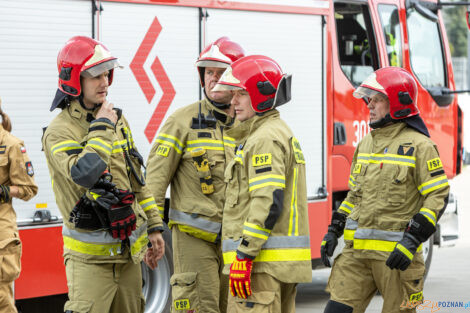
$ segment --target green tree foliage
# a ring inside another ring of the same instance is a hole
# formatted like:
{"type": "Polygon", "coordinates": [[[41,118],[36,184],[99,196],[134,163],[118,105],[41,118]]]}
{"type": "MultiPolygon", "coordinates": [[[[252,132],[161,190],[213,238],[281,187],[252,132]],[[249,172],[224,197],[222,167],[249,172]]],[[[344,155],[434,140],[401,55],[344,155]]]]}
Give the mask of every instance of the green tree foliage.
{"type": "Polygon", "coordinates": [[[467,56],[467,36],[468,30],[466,22],[466,7],[460,6],[456,6],[454,7],[447,7],[443,9],[443,16],[448,39],[450,45],[451,55],[454,57],[463,57],[467,56]]]}

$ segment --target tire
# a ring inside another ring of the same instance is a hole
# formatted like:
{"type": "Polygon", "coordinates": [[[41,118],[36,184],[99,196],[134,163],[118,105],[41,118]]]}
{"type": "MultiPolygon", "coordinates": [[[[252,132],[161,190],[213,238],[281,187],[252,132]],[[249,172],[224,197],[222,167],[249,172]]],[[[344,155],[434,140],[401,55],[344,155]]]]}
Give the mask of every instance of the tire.
{"type": "Polygon", "coordinates": [[[158,267],[152,271],[143,261],[142,264],[143,294],[146,301],[145,313],[169,313],[171,305],[171,287],[169,283],[171,275],[172,275],[174,270],[173,266],[172,247],[171,232],[165,223],[164,228],[163,237],[165,241],[165,255],[158,263],[158,267]]]}
{"type": "Polygon", "coordinates": [[[431,236],[427,241],[423,243],[422,249],[423,253],[423,257],[425,264],[425,269],[424,280],[426,280],[426,278],[429,272],[431,264],[433,252],[433,242],[434,244],[433,236],[431,236]]]}

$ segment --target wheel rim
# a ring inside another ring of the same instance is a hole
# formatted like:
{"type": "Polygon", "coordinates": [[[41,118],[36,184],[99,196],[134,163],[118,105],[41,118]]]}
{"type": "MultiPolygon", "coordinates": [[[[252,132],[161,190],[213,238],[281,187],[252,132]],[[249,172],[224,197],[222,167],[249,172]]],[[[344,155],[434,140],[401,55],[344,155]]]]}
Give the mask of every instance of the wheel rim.
{"type": "Polygon", "coordinates": [[[158,266],[154,271],[150,270],[146,264],[142,262],[143,294],[146,300],[145,313],[159,313],[164,311],[170,292],[170,287],[169,283],[170,277],[170,268],[168,260],[165,255],[161,260],[158,261],[158,266]]]}

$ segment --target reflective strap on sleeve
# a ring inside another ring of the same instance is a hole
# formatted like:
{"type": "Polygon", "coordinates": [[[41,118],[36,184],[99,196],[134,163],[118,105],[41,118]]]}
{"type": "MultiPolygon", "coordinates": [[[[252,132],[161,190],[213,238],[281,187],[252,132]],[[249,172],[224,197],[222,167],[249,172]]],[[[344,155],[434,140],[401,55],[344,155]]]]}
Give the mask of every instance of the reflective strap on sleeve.
{"type": "Polygon", "coordinates": [[[160,133],[157,137],[155,141],[156,142],[165,144],[170,146],[173,147],[178,154],[182,154],[182,149],[183,151],[184,145],[180,140],[174,136],[168,134],[162,133],[160,133]]]}
{"type": "Polygon", "coordinates": [[[264,175],[253,178],[249,180],[249,191],[251,191],[268,186],[274,186],[278,187],[285,188],[285,176],[283,175],[275,175],[271,174],[269,175],[264,175]]]}
{"type": "Polygon", "coordinates": [[[157,205],[155,201],[154,197],[149,197],[139,202],[139,204],[145,212],[153,208],[157,208],[157,205]]]}
{"type": "Polygon", "coordinates": [[[243,234],[250,236],[256,237],[262,239],[267,240],[271,232],[271,230],[263,228],[251,223],[245,221],[243,230],[243,234]]]}
{"type": "Polygon", "coordinates": [[[445,187],[449,185],[448,182],[446,175],[443,175],[431,180],[424,183],[419,186],[418,187],[419,192],[423,195],[425,195],[435,190],[445,187]]]}
{"type": "Polygon", "coordinates": [[[435,226],[436,224],[436,215],[433,211],[426,208],[421,208],[419,213],[423,215],[435,226]]]}
{"type": "Polygon", "coordinates": [[[73,150],[80,149],[78,150],[83,150],[83,146],[80,145],[77,141],[71,140],[67,140],[58,143],[52,146],[51,149],[52,154],[54,155],[59,152],[64,151],[73,150]]]}

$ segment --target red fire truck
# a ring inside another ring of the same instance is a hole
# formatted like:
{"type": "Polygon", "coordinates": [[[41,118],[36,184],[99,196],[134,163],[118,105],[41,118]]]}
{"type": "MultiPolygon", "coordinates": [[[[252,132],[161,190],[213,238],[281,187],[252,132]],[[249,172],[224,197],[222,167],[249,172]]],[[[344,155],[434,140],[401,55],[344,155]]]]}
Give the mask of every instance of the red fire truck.
{"type": "MultiPolygon", "coordinates": [[[[103,41],[125,68],[116,72],[108,99],[124,110],[131,125],[137,146],[145,158],[160,127],[171,112],[202,97],[194,63],[202,48],[220,36],[228,36],[243,46],[248,54],[264,54],[276,59],[286,72],[293,74],[293,99],[289,104],[280,108],[281,115],[289,124],[301,143],[306,158],[312,262],[314,268],[318,265],[320,243],[329,222],[332,211],[346,195],[351,160],[355,147],[368,131],[368,111],[364,101],[353,97],[352,92],[361,81],[377,68],[391,65],[403,67],[413,74],[419,85],[419,109],[440,151],[447,175],[451,178],[461,171],[462,131],[462,114],[457,101],[450,52],[440,8],[437,3],[413,0],[111,0],[2,0],[0,6],[0,92],[5,108],[13,122],[13,134],[24,139],[35,168],[39,194],[29,203],[15,202],[21,239],[23,243],[22,274],[15,284],[15,296],[17,300],[66,293],[67,289],[62,256],[61,216],[55,203],[45,159],[41,149],[42,127],[47,126],[55,114],[48,111],[57,86],[56,55],[67,39],[75,35],[88,35],[103,41]]],[[[170,233],[166,231],[167,253],[156,271],[144,270],[144,292],[147,299],[147,312],[166,312],[172,266],[170,233]]],[[[436,242],[455,238],[455,234],[445,236],[438,233],[436,242]]]]}

